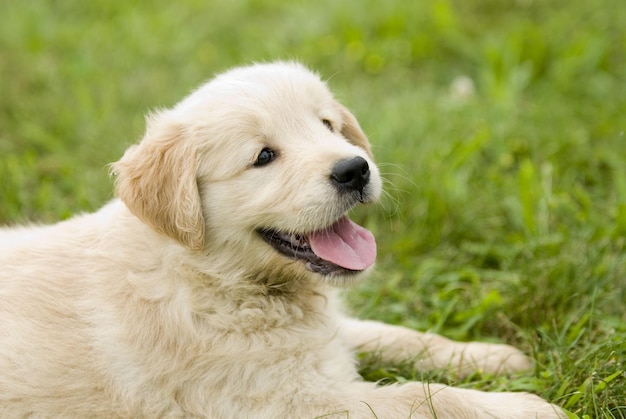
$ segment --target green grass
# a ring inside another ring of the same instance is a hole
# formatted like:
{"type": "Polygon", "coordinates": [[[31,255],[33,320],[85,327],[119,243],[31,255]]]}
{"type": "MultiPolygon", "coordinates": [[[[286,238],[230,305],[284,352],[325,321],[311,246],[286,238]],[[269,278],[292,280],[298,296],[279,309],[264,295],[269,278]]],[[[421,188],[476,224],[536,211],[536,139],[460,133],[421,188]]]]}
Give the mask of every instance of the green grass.
{"type": "Polygon", "coordinates": [[[378,235],[380,265],[374,277],[346,294],[355,314],[440,333],[459,340],[479,339],[512,343],[529,352],[538,361],[534,372],[511,377],[475,376],[461,380],[448,370],[423,376],[403,366],[382,369],[365,356],[361,373],[371,380],[431,379],[484,390],[526,390],[538,393],[581,418],[626,418],[626,25],[626,8],[621,0],[553,0],[377,1],[367,0],[292,2],[266,0],[121,2],[111,1],[0,1],[0,223],[55,220],[98,208],[113,195],[105,164],[117,159],[143,132],[143,115],[151,108],[169,106],[217,71],[253,61],[295,57],[323,73],[340,99],[355,111],[371,140],[386,181],[387,195],[381,204],[354,215],[378,235]],[[475,93],[460,98],[449,89],[458,76],[472,79],[475,93]]]}

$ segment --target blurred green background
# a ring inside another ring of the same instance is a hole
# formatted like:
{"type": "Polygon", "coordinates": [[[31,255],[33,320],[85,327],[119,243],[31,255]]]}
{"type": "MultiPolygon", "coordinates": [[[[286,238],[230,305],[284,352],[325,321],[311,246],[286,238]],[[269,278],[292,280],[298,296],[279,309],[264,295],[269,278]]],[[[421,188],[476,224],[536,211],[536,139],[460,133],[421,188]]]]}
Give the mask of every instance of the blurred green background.
{"type": "Polygon", "coordinates": [[[381,368],[364,357],[362,372],[366,379],[396,381],[417,378],[482,389],[533,391],[568,409],[574,417],[626,417],[626,134],[626,3],[622,0],[423,0],[278,1],[274,0],[186,1],[33,0],[0,2],[0,223],[49,222],[96,209],[113,196],[105,164],[118,159],[126,147],[141,138],[146,111],[171,106],[203,81],[232,66],[276,59],[298,59],[320,73],[341,101],[354,111],[371,141],[386,182],[386,195],[380,205],[358,212],[354,217],[376,233],[379,245],[379,267],[372,279],[345,293],[355,314],[444,334],[459,340],[477,339],[508,342],[525,349],[538,363],[533,373],[504,378],[478,375],[462,380],[448,370],[423,376],[400,366],[381,368]]]}

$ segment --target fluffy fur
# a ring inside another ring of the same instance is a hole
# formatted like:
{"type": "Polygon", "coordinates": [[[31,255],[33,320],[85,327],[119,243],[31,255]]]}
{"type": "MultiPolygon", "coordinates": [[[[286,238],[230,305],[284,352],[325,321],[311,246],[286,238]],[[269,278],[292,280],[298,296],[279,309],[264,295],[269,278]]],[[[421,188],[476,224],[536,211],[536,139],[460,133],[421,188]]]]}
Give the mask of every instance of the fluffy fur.
{"type": "Polygon", "coordinates": [[[381,418],[433,417],[446,418],[560,418],[560,409],[528,393],[489,393],[425,383],[384,386],[361,381],[355,366],[355,351],[377,351],[386,362],[414,360],[417,369],[455,366],[463,374],[477,369],[494,374],[528,369],[530,360],[511,346],[477,343],[459,343],[400,327],[345,317],[333,287],[357,280],[368,273],[325,274],[313,272],[301,261],[284,257],[258,235],[259,228],[271,228],[292,233],[316,231],[333,224],[356,204],[375,201],[381,193],[381,181],[366,138],[353,115],[335,100],[320,78],[296,63],[273,63],[235,69],[216,77],[172,108],[149,116],[145,137],[112,166],[118,198],[92,214],[81,215],[55,225],[5,228],[0,233],[0,417],[107,417],[306,418],[320,417],[381,418]],[[328,180],[335,162],[358,157],[366,160],[370,178],[359,195],[342,193],[328,180]],[[255,163],[264,147],[273,150],[275,159],[267,164],[255,163]]]}

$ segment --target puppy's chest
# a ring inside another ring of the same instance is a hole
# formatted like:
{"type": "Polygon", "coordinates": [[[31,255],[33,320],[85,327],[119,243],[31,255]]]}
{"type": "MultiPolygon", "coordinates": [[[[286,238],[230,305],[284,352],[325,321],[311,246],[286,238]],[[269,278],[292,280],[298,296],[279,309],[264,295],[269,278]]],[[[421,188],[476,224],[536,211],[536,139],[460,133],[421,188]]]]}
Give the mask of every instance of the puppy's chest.
{"type": "Polygon", "coordinates": [[[198,326],[218,333],[222,332],[244,334],[269,333],[295,329],[324,329],[328,327],[328,321],[329,317],[326,312],[327,308],[323,302],[317,301],[320,297],[312,297],[304,298],[291,295],[260,295],[255,297],[238,300],[234,299],[215,298],[212,305],[205,305],[203,309],[195,311],[195,321],[198,326]]]}

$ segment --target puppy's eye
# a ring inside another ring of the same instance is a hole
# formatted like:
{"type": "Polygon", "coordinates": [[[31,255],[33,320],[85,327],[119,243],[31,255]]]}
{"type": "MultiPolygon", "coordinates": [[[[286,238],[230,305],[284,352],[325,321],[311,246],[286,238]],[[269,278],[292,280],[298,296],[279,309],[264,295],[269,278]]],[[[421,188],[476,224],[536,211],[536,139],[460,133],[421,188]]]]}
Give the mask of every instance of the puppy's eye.
{"type": "Polygon", "coordinates": [[[271,149],[266,147],[262,149],[257,158],[254,164],[255,167],[258,167],[266,165],[272,161],[276,158],[276,153],[271,149]]]}
{"type": "Polygon", "coordinates": [[[326,126],[329,131],[334,132],[333,126],[332,126],[331,122],[327,119],[322,119],[323,124],[326,126]]]}

